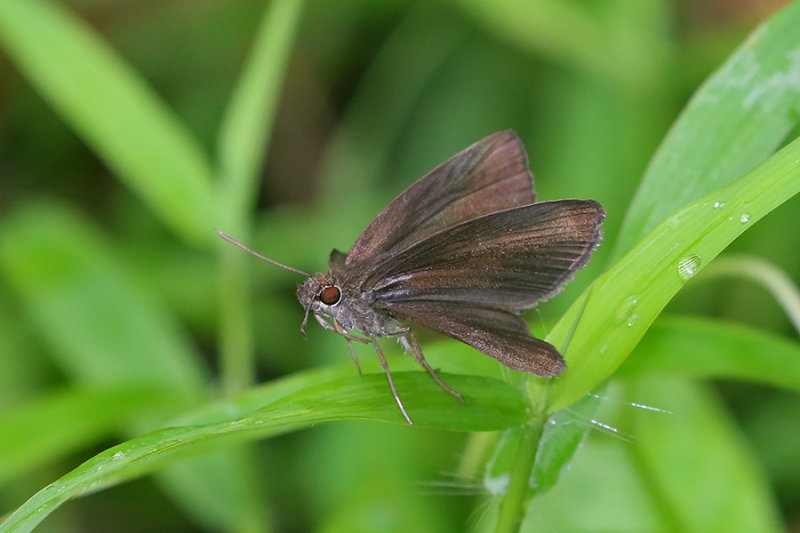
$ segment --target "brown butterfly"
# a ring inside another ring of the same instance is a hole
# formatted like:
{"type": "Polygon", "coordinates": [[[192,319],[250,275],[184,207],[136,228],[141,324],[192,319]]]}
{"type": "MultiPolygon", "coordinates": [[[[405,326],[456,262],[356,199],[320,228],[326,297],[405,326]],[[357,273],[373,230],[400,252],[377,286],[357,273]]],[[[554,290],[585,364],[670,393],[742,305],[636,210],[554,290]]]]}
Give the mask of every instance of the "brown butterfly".
{"type": "Polygon", "coordinates": [[[443,383],[425,359],[410,324],[422,325],[462,341],[511,368],[546,377],[558,376],[567,366],[555,347],[532,336],[519,313],[554,295],[584,266],[601,238],[601,226],[606,213],[598,201],[570,199],[537,203],[525,148],[513,130],[490,135],[447,160],[403,191],[370,223],[347,254],[334,250],[329,259],[330,271],[312,276],[264,257],[217,230],[222,237],[269,262],[308,277],[296,294],[306,313],[301,329],[303,333],[310,313],[321,326],[345,337],[358,367],[352,341],[373,344],[398,405],[408,424],[413,424],[398,395],[377,337],[396,337],[442,387],[463,402],[461,395],[443,383]]]}

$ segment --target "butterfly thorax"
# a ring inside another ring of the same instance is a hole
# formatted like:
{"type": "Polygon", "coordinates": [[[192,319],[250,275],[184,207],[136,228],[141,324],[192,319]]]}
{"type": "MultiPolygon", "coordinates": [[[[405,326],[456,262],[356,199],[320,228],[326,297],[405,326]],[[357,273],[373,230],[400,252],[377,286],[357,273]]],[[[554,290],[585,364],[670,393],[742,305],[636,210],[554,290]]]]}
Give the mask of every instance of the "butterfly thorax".
{"type": "Polygon", "coordinates": [[[298,300],[305,309],[317,316],[334,321],[348,331],[358,331],[369,336],[389,336],[395,334],[401,329],[396,321],[387,315],[376,312],[372,306],[371,295],[367,292],[361,291],[357,283],[352,282],[346,272],[337,272],[333,270],[326,273],[318,273],[311,277],[298,287],[297,294],[298,300]]]}

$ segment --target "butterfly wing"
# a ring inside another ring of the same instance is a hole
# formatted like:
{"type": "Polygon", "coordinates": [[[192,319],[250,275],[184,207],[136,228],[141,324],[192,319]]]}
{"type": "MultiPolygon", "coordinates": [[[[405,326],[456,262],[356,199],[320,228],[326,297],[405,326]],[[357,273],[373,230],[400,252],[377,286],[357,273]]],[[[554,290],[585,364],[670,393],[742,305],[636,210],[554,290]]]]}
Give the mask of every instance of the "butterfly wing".
{"type": "Polygon", "coordinates": [[[567,200],[535,204],[535,195],[526,152],[515,132],[498,132],[460,152],[406,189],[371,222],[353,246],[342,265],[340,256],[335,257],[340,275],[350,277],[369,298],[374,309],[397,319],[427,326],[466,343],[510,367],[544,376],[558,375],[566,366],[556,348],[532,336],[517,312],[555,294],[586,262],[601,236],[600,228],[605,212],[596,201],[567,200]]]}
{"type": "Polygon", "coordinates": [[[369,262],[373,264],[428,237],[445,228],[497,211],[534,203],[533,178],[528,167],[528,159],[525,149],[515,132],[508,130],[490,135],[455,155],[410,186],[389,204],[367,227],[349,251],[346,261],[348,265],[369,262]]]}
{"type": "Polygon", "coordinates": [[[600,203],[589,200],[561,200],[533,204],[486,215],[443,230],[414,245],[374,268],[362,285],[362,289],[371,293],[376,305],[382,305],[389,313],[400,302],[449,302],[461,305],[512,311],[528,308],[558,292],[588,260],[601,237],[601,226],[605,213],[600,203]]]}
{"type": "Polygon", "coordinates": [[[392,304],[391,311],[397,318],[410,322],[422,324],[465,343],[494,358],[512,369],[523,371],[546,377],[556,376],[566,368],[564,360],[555,347],[544,341],[537,339],[531,335],[526,324],[515,314],[502,310],[479,307],[471,307],[451,302],[433,302],[405,301],[392,304]]]}

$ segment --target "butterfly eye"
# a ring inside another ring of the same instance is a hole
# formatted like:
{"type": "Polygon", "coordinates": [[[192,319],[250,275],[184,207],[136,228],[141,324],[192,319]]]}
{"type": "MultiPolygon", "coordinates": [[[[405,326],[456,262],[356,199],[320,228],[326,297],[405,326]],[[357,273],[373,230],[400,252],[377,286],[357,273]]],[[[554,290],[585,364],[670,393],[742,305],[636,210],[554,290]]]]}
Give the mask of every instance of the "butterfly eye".
{"type": "Polygon", "coordinates": [[[336,286],[329,286],[324,288],[320,294],[320,299],[324,304],[329,305],[334,305],[340,301],[341,297],[341,293],[340,289],[336,286]]]}

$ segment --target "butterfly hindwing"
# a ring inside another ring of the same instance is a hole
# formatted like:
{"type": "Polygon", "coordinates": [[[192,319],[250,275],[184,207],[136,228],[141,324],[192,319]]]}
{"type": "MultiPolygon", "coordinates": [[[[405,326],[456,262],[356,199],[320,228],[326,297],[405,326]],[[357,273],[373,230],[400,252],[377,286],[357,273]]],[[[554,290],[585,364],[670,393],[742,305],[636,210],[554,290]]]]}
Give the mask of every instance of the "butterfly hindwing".
{"type": "Polygon", "coordinates": [[[428,302],[409,301],[396,303],[385,309],[397,319],[426,326],[467,344],[513,369],[532,373],[546,377],[558,375],[566,368],[563,359],[554,346],[531,335],[526,324],[519,316],[506,311],[447,302],[428,302]]]}

